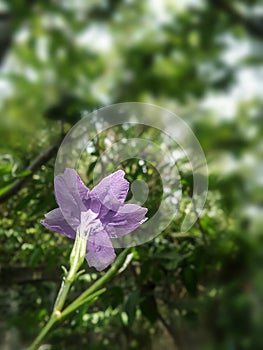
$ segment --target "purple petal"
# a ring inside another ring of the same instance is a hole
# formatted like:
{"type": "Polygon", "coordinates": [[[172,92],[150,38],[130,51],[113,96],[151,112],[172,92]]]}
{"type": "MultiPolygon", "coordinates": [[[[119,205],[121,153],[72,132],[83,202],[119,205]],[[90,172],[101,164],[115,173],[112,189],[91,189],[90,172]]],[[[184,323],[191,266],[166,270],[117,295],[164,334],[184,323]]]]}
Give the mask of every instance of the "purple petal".
{"type": "Polygon", "coordinates": [[[95,267],[98,271],[102,271],[107,267],[114,262],[116,256],[109,237],[106,231],[101,231],[94,235],[93,235],[88,239],[86,259],[90,267],[95,267]]]}
{"type": "Polygon", "coordinates": [[[88,198],[89,191],[80,178],[76,171],[72,169],[67,168],[63,174],[55,177],[54,184],[55,182],[55,192],[56,200],[59,206],[64,217],[71,227],[76,230],[80,223],[80,214],[86,210],[86,207],[83,202],[88,198]]]}
{"type": "Polygon", "coordinates": [[[91,196],[95,196],[107,209],[116,211],[124,202],[126,198],[129,187],[129,183],[124,177],[125,173],[121,170],[119,170],[103,179],[100,183],[93,188],[90,192],[91,196]]]}
{"type": "Polygon", "coordinates": [[[91,209],[93,213],[99,214],[101,210],[101,206],[102,206],[101,202],[98,198],[91,194],[91,191],[88,195],[88,197],[84,202],[86,209],[87,210],[91,209]]]}
{"type": "Polygon", "coordinates": [[[89,190],[85,185],[78,174],[76,172],[77,178],[77,186],[81,200],[85,203],[86,199],[87,200],[89,196],[89,190]]]}
{"type": "Polygon", "coordinates": [[[109,234],[111,238],[120,237],[133,231],[139,227],[143,222],[147,220],[145,216],[148,210],[146,208],[133,204],[126,204],[119,208],[118,212],[109,212],[103,219],[103,224],[106,224],[105,228],[109,234]]]}
{"type": "Polygon", "coordinates": [[[48,228],[49,229],[65,235],[70,238],[74,239],[76,234],[72,227],[68,224],[59,208],[53,210],[46,214],[45,215],[45,219],[41,221],[41,224],[48,228]]]}

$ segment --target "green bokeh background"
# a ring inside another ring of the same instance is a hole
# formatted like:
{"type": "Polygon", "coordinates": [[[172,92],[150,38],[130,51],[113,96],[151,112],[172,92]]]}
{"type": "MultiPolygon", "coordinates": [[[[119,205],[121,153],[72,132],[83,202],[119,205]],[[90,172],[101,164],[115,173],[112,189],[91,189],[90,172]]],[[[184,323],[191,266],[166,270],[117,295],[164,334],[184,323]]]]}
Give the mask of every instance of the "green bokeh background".
{"type": "MultiPolygon", "coordinates": [[[[187,237],[179,237],[179,223],[175,220],[162,234],[152,241],[134,249],[135,260],[126,271],[107,285],[108,290],[91,309],[84,307],[55,330],[46,341],[47,349],[126,349],[209,350],[262,349],[263,316],[262,179],[263,83],[262,57],[263,49],[263,6],[258,0],[218,0],[152,1],[126,0],[84,1],[23,1],[13,0],[0,3],[0,253],[0,349],[24,349],[47,320],[61,277],[60,264],[67,265],[72,242],[65,237],[47,230],[39,224],[45,213],[56,206],[53,190],[53,171],[57,148],[67,131],[84,115],[109,104],[132,101],[153,103],[176,113],[190,125],[203,147],[209,167],[209,193],[205,209],[187,237]]],[[[151,198],[148,204],[150,213],[155,211],[161,197],[161,181],[149,164],[146,174],[135,158],[122,165],[130,181],[143,178],[150,184],[151,198]]],[[[96,160],[107,147],[103,134],[94,141],[94,151],[87,155],[80,171],[87,185],[91,184],[93,170],[96,160]]],[[[100,274],[85,265],[87,275],[72,290],[71,299],[100,274]]],[[[182,175],[182,189],[185,196],[192,191],[192,173],[183,167],[182,175]]],[[[132,136],[134,132],[116,128],[111,132],[118,140],[132,136]]],[[[158,134],[148,130],[141,131],[158,143],[158,134]]],[[[188,210],[187,201],[182,201],[180,211],[183,216],[188,210]]]]}

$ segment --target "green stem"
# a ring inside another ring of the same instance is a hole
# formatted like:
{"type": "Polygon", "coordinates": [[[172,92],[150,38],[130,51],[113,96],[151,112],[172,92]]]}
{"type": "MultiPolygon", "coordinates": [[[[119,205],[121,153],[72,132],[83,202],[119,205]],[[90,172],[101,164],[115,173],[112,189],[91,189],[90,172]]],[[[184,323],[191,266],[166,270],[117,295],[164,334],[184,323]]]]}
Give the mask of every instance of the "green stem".
{"type": "Polygon", "coordinates": [[[90,295],[97,291],[99,289],[114,275],[120,270],[124,263],[127,257],[131,250],[130,248],[126,248],[117,258],[114,263],[108,271],[99,279],[89,288],[78,297],[73,303],[76,304],[84,299],[85,299],[90,295]]]}
{"type": "Polygon", "coordinates": [[[76,310],[85,303],[95,301],[97,297],[106,291],[106,288],[101,289],[102,286],[112,277],[120,271],[123,266],[127,257],[130,252],[130,248],[126,248],[117,258],[109,270],[89,288],[70,304],[62,311],[61,311],[64,305],[69,291],[71,286],[75,280],[77,275],[77,270],[80,266],[76,267],[76,264],[71,264],[71,268],[66,276],[63,280],[55,303],[51,317],[38,336],[28,349],[29,350],[37,350],[40,345],[53,326],[57,323],[76,310]]]}
{"type": "Polygon", "coordinates": [[[54,305],[53,312],[57,312],[61,311],[65,303],[67,296],[72,285],[73,281],[68,279],[66,276],[66,278],[64,277],[57,297],[54,305]]]}
{"type": "Polygon", "coordinates": [[[72,284],[74,282],[74,278],[72,278],[72,269],[70,269],[70,270],[66,277],[64,277],[54,305],[53,311],[51,317],[38,336],[28,349],[29,350],[37,350],[43,340],[49,332],[54,325],[54,324],[60,320],[61,315],[61,311],[65,303],[68,294],[72,284]],[[69,276],[70,278],[67,277],[69,276]]]}
{"type": "Polygon", "coordinates": [[[40,333],[28,349],[29,350],[37,350],[41,344],[43,340],[49,332],[54,325],[58,320],[58,317],[54,314],[53,313],[48,322],[41,331],[40,333]]]}
{"type": "Polygon", "coordinates": [[[52,327],[53,327],[55,323],[59,321],[61,316],[61,311],[66,301],[67,296],[73,283],[78,277],[78,271],[82,264],[85,257],[88,234],[85,236],[81,236],[77,235],[74,244],[70,257],[70,269],[63,278],[63,280],[55,302],[52,314],[49,320],[42,330],[38,336],[28,349],[29,350],[37,350],[42,341],[49,332],[52,327]]]}
{"type": "Polygon", "coordinates": [[[90,295],[85,299],[78,303],[73,302],[65,308],[61,314],[60,319],[61,320],[63,319],[70,314],[75,311],[84,304],[91,302],[93,302],[90,304],[94,304],[92,303],[97,300],[98,296],[99,296],[105,292],[106,292],[106,288],[103,288],[90,295]]]}
{"type": "Polygon", "coordinates": [[[66,299],[71,287],[74,282],[78,277],[77,273],[82,264],[85,257],[86,251],[87,237],[89,236],[83,237],[77,235],[75,241],[70,257],[70,269],[66,275],[63,279],[57,298],[54,305],[53,312],[58,314],[62,309],[65,303],[66,299]]]}

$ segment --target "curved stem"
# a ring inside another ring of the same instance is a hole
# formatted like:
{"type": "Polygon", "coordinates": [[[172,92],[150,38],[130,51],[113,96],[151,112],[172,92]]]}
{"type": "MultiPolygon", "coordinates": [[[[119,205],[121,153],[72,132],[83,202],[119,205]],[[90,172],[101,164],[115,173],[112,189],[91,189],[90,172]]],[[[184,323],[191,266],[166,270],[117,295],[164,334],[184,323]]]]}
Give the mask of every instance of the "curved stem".
{"type": "Polygon", "coordinates": [[[83,304],[83,301],[85,301],[87,297],[91,296],[92,294],[96,292],[113,276],[121,269],[125,262],[125,261],[131,250],[130,248],[126,248],[117,258],[109,270],[90,287],[71,303],[67,308],[71,307],[75,309],[73,311],[83,304]]]}
{"type": "Polygon", "coordinates": [[[68,294],[72,284],[72,281],[71,281],[66,278],[63,279],[63,280],[59,291],[54,305],[53,312],[60,312],[64,305],[68,294]]]}
{"type": "Polygon", "coordinates": [[[73,283],[76,279],[76,276],[78,276],[77,271],[80,266],[76,267],[76,264],[72,264],[70,269],[66,276],[63,280],[56,300],[51,317],[38,336],[28,349],[29,350],[37,350],[44,339],[54,325],[59,322],[87,302],[92,302],[96,301],[97,297],[106,291],[106,288],[101,287],[112,277],[116,274],[123,271],[127,264],[125,265],[126,259],[130,252],[130,248],[126,248],[117,258],[109,270],[89,288],[70,304],[62,311],[64,305],[69,291],[73,283]]]}
{"type": "Polygon", "coordinates": [[[49,320],[38,336],[32,344],[27,350],[36,350],[55,323],[59,321],[61,316],[61,311],[66,301],[67,296],[73,283],[78,277],[78,271],[82,264],[85,257],[87,239],[88,235],[85,237],[81,237],[77,235],[74,244],[70,257],[70,269],[63,278],[63,280],[55,302],[52,314],[49,320]]]}
{"type": "Polygon", "coordinates": [[[58,320],[58,319],[53,313],[48,322],[41,331],[37,337],[34,341],[30,346],[28,349],[29,350],[37,350],[41,344],[43,340],[49,332],[54,325],[58,320]]]}
{"type": "Polygon", "coordinates": [[[73,302],[65,308],[61,314],[60,319],[61,320],[63,319],[83,305],[87,303],[93,304],[97,299],[98,297],[99,296],[105,292],[106,292],[107,289],[106,288],[102,288],[89,296],[85,299],[84,299],[77,303],[73,302]]]}
{"type": "Polygon", "coordinates": [[[67,296],[72,284],[75,280],[71,278],[70,279],[67,277],[71,275],[68,273],[66,277],[64,277],[54,305],[53,311],[51,316],[49,320],[35,340],[28,349],[29,350],[37,350],[43,340],[49,332],[56,322],[57,323],[60,319],[61,315],[61,311],[65,303],[67,296]]]}

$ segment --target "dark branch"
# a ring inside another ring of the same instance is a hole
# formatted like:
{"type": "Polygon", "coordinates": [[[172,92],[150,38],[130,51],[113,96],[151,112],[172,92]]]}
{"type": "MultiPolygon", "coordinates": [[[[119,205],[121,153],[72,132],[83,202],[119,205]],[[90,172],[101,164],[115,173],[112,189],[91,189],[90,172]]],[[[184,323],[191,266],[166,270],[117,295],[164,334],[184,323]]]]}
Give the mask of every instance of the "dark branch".
{"type": "Polygon", "coordinates": [[[31,283],[35,282],[46,281],[53,281],[58,282],[61,276],[61,272],[57,269],[53,270],[48,270],[43,267],[36,267],[34,268],[28,267],[10,266],[0,267],[0,282],[1,286],[7,286],[13,284],[31,283]]]}
{"type": "Polygon", "coordinates": [[[261,40],[263,40],[263,23],[262,18],[260,22],[255,18],[256,19],[252,19],[248,17],[243,15],[237,10],[232,6],[230,1],[228,2],[224,0],[209,0],[210,5],[217,8],[218,9],[225,13],[230,18],[232,22],[236,24],[240,24],[246,29],[248,33],[256,37],[261,40]]]}
{"type": "Polygon", "coordinates": [[[4,58],[10,46],[12,40],[11,21],[10,14],[6,12],[0,12],[0,63],[4,58]]]}
{"type": "Polygon", "coordinates": [[[178,349],[178,340],[173,327],[169,324],[161,314],[159,311],[157,315],[158,318],[166,329],[170,335],[173,341],[175,348],[178,349]]]}
{"type": "Polygon", "coordinates": [[[12,197],[14,195],[18,193],[23,186],[42,165],[47,163],[52,157],[56,155],[58,148],[58,144],[57,144],[50,147],[33,160],[33,162],[24,170],[29,170],[30,174],[22,178],[16,180],[7,191],[0,195],[0,203],[2,203],[6,201],[12,197]]]}

